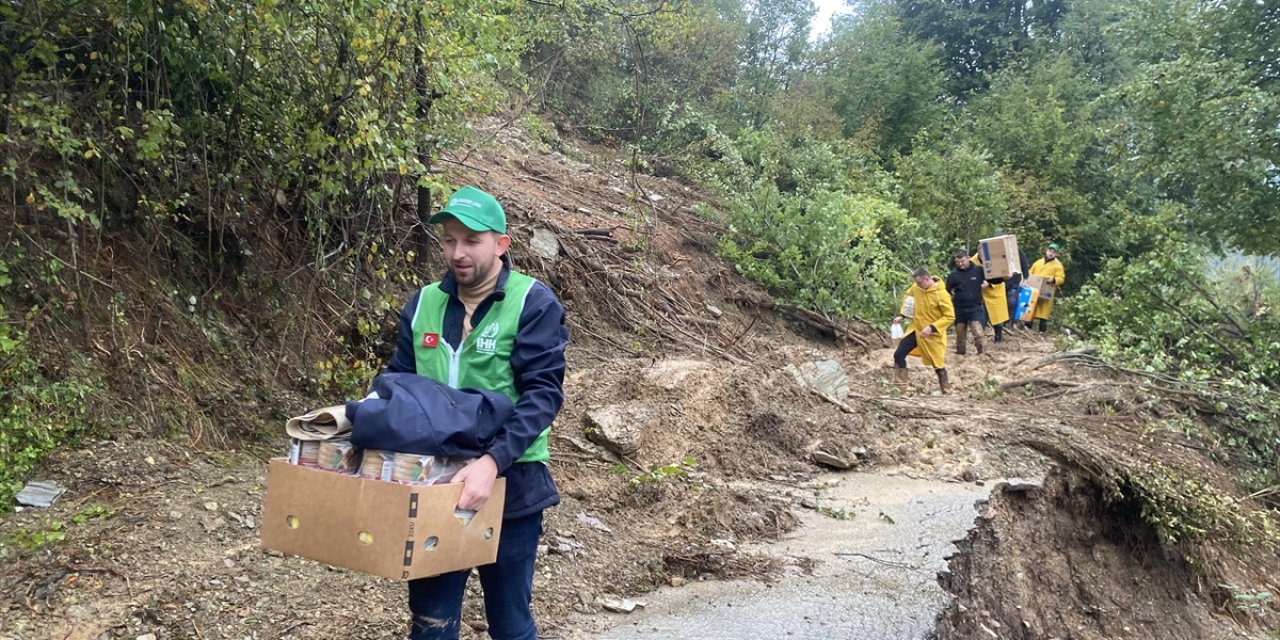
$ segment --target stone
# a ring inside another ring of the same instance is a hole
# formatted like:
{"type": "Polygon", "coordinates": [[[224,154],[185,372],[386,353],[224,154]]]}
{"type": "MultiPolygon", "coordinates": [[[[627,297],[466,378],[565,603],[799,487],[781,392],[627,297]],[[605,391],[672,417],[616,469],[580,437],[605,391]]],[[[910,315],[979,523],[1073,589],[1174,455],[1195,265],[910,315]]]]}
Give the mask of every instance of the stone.
{"type": "Polygon", "coordinates": [[[812,455],[815,462],[838,469],[845,470],[852,468],[854,466],[849,460],[831,453],[820,450],[815,450],[812,455]]]}
{"type": "Polygon", "coordinates": [[[587,412],[588,426],[585,432],[589,440],[618,455],[629,456],[642,449],[647,431],[658,427],[663,412],[658,406],[638,401],[633,401],[597,408],[587,412]]]}
{"type": "Polygon", "coordinates": [[[557,236],[554,232],[540,227],[533,228],[532,237],[529,246],[531,251],[535,254],[547,260],[555,260],[558,256],[560,249],[560,244],[557,236]]]}
{"type": "Polygon", "coordinates": [[[806,363],[798,365],[788,365],[783,369],[793,375],[800,384],[807,385],[834,399],[843,400],[847,398],[850,392],[848,375],[840,364],[832,359],[806,363]]]}

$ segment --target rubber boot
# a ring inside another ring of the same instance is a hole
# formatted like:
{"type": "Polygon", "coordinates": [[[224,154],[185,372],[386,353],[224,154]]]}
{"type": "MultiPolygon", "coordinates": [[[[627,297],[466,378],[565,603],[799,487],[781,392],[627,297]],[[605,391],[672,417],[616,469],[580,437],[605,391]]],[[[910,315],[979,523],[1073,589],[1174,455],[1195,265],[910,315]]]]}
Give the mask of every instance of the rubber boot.
{"type": "Polygon", "coordinates": [[[937,376],[940,390],[943,395],[947,394],[949,389],[949,379],[948,374],[945,368],[935,369],[937,376]]]}
{"type": "Polygon", "coordinates": [[[968,328],[967,323],[962,325],[959,324],[955,326],[956,342],[955,353],[958,355],[966,355],[966,343],[968,328]]]}
{"type": "Polygon", "coordinates": [[[904,391],[909,388],[909,380],[907,370],[906,368],[900,368],[894,367],[893,382],[898,388],[904,391]]]}
{"type": "Polygon", "coordinates": [[[969,324],[974,333],[974,343],[978,354],[980,355],[984,353],[984,349],[983,332],[981,323],[974,322],[969,324]]]}

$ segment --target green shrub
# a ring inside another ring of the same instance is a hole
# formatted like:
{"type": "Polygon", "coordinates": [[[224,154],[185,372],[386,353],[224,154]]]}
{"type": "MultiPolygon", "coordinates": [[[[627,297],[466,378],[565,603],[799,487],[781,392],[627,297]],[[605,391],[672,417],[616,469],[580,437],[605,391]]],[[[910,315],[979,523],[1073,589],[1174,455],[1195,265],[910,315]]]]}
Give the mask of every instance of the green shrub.
{"type": "Polygon", "coordinates": [[[1246,484],[1258,490],[1280,482],[1280,373],[1280,317],[1275,310],[1280,303],[1280,283],[1273,272],[1258,264],[1211,260],[1184,240],[1169,239],[1133,260],[1112,259],[1105,264],[1102,273],[1070,300],[1068,323],[1081,329],[1109,360],[1140,371],[1160,375],[1167,385],[1180,385],[1199,401],[1199,411],[1215,429],[1197,431],[1193,435],[1207,441],[1214,456],[1235,462],[1246,484]]]}
{"type": "Polygon", "coordinates": [[[749,195],[735,198],[729,213],[730,234],[720,243],[719,254],[734,262],[739,273],[768,287],[785,302],[817,311],[861,318],[892,315],[898,296],[907,287],[909,267],[905,259],[913,253],[904,249],[913,238],[922,235],[922,225],[894,203],[876,197],[824,191],[808,195],[780,194],[773,185],[762,185],[749,195]]]}
{"type": "MultiPolygon", "coordinates": [[[[14,495],[21,489],[25,478],[46,453],[64,445],[73,443],[86,431],[87,400],[93,389],[83,383],[49,380],[42,373],[39,363],[30,350],[25,332],[14,326],[4,308],[0,305],[0,512],[9,510],[14,495]]],[[[0,286],[7,277],[4,270],[0,268],[0,286]]]]}

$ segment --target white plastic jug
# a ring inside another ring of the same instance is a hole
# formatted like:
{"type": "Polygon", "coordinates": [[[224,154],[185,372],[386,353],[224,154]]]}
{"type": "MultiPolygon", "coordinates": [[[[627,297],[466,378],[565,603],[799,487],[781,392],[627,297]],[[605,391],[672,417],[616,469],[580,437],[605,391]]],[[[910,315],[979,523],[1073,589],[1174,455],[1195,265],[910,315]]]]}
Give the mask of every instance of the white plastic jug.
{"type": "Polygon", "coordinates": [[[907,296],[903,302],[899,315],[910,318],[914,316],[915,304],[915,300],[914,296],[907,296]]]}

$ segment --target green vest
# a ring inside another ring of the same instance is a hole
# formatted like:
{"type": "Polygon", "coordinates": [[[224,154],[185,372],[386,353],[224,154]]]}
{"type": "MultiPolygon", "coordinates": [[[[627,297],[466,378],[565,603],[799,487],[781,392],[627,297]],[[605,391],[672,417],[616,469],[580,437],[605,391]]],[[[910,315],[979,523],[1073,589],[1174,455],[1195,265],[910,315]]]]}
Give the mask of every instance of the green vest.
{"type": "MultiPolygon", "coordinates": [[[[456,351],[443,339],[443,323],[450,296],[436,283],[423,287],[412,324],[415,341],[414,354],[417,373],[457,389],[468,388],[499,392],[509,397],[514,405],[519,399],[510,359],[526,297],[535,281],[532,277],[510,270],[505,287],[505,297],[492,303],[478,326],[474,328],[456,351]]],[[[549,424],[515,462],[545,462],[549,460],[548,438],[550,429],[549,424]]]]}

